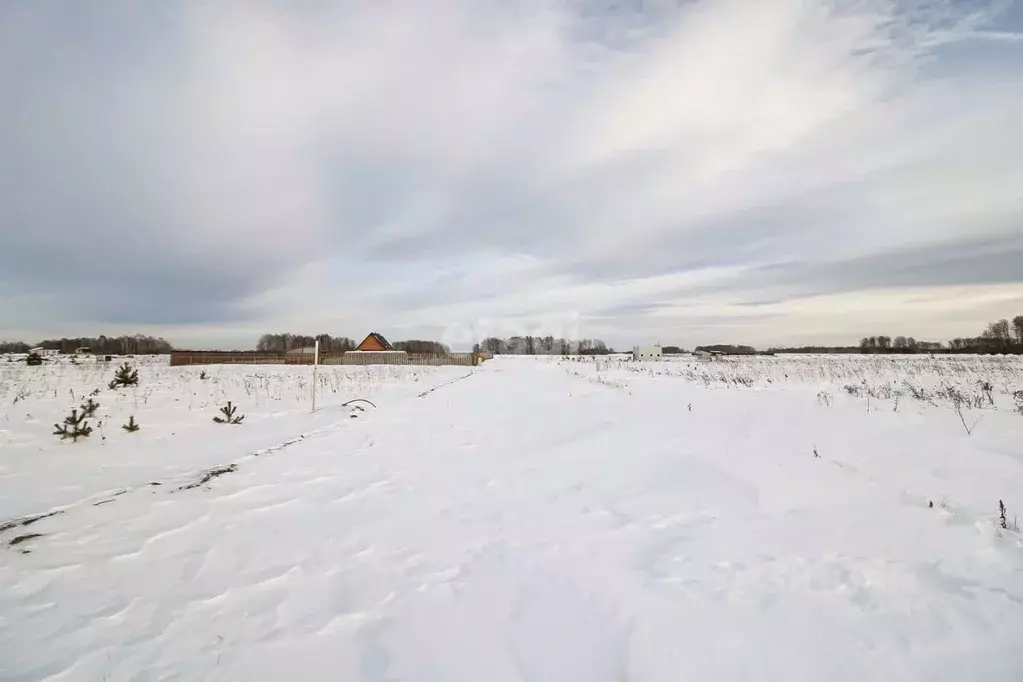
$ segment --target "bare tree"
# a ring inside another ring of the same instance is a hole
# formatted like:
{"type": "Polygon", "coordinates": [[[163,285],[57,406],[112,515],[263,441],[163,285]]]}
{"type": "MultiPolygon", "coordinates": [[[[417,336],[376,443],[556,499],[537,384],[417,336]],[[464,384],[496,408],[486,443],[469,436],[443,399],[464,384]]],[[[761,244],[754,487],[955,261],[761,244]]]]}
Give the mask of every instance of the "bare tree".
{"type": "Polygon", "coordinates": [[[495,337],[489,337],[483,340],[482,346],[485,350],[495,355],[506,352],[506,344],[502,339],[495,337]]]}
{"type": "Polygon", "coordinates": [[[989,323],[988,328],[984,333],[984,337],[1001,342],[1007,342],[1011,341],[1010,326],[1007,319],[1003,319],[996,322],[989,323]]]}

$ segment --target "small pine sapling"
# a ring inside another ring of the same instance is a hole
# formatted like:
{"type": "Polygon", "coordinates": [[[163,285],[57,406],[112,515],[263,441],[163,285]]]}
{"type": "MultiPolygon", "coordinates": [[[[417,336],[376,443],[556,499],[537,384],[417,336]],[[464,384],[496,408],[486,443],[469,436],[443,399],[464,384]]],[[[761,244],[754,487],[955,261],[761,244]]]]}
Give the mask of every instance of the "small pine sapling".
{"type": "Polygon", "coordinates": [[[92,429],[85,420],[86,418],[84,414],[79,414],[77,409],[72,409],[70,415],[65,418],[63,425],[54,424],[55,430],[53,435],[59,435],[63,441],[69,437],[75,442],[81,437],[87,437],[92,433],[92,429]]]}
{"type": "Polygon", "coordinates": [[[205,380],[209,377],[208,376],[205,370],[204,370],[200,372],[199,377],[200,380],[205,380]]]}
{"type": "Polygon", "coordinates": [[[133,414],[129,419],[128,424],[122,425],[122,429],[129,433],[133,433],[138,431],[141,427],[135,422],[133,414]]]}
{"type": "Polygon", "coordinates": [[[226,406],[219,408],[223,416],[218,416],[213,418],[214,422],[221,424],[240,424],[244,418],[244,415],[234,416],[237,410],[236,406],[233,406],[232,402],[228,400],[226,406]]]}
{"type": "Polygon", "coordinates": [[[1002,529],[1008,529],[1007,519],[1007,515],[1006,508],[1002,500],[999,500],[1000,520],[1000,525],[1002,529]]]}
{"type": "Polygon", "coordinates": [[[138,385],[138,370],[131,367],[129,363],[125,362],[121,367],[116,370],[114,379],[109,384],[109,389],[115,389],[123,387],[138,385]]]}
{"type": "Polygon", "coordinates": [[[28,366],[39,366],[43,364],[43,358],[39,353],[35,352],[30,352],[26,358],[25,361],[28,366]]]}
{"type": "Polygon", "coordinates": [[[84,417],[89,418],[93,417],[100,406],[100,404],[96,402],[90,396],[86,404],[80,406],[83,413],[84,417]]]}

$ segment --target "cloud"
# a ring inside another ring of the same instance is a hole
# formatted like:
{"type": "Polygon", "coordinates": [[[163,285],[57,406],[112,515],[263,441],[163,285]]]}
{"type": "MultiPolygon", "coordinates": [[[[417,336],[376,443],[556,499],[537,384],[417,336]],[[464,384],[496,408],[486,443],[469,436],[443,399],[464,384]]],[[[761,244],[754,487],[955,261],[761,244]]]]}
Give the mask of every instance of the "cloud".
{"type": "Polygon", "coordinates": [[[70,10],[55,3],[3,4],[0,13],[0,279],[3,334],[155,330],[182,344],[248,346],[260,332],[283,328],[357,335],[371,328],[415,336],[487,326],[575,326],[623,345],[652,336],[689,344],[741,333],[743,342],[841,340],[877,319],[869,303],[905,305],[896,321],[947,336],[969,333],[960,302],[1019,283],[1023,203],[1023,140],[1015,131],[1023,112],[1017,9],[1007,3],[875,0],[822,2],[739,0],[633,3],[450,0],[436,3],[190,3],[146,8],[101,1],[70,10]],[[934,312],[897,291],[945,291],[934,312]],[[823,311],[851,305],[842,321],[823,311]]]}

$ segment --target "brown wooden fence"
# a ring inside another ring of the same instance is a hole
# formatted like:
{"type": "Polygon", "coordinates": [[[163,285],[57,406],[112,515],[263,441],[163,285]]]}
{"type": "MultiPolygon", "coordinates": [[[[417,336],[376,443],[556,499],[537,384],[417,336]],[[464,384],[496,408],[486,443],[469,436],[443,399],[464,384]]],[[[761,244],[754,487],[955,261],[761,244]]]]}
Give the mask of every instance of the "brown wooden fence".
{"type": "Polygon", "coordinates": [[[459,365],[470,366],[478,364],[478,359],[471,353],[425,354],[420,353],[386,352],[362,351],[364,352],[348,352],[340,355],[320,356],[320,363],[327,365],[377,365],[381,364],[392,365],[459,365]]]}
{"type": "MultiPolygon", "coordinates": [[[[420,365],[453,365],[472,366],[479,363],[478,355],[471,353],[451,353],[443,355],[408,353],[384,353],[366,352],[364,353],[321,353],[319,359],[320,365],[362,365],[385,364],[420,365]]],[[[172,351],[169,365],[176,366],[222,364],[237,364],[258,365],[267,364],[312,365],[314,360],[313,353],[269,353],[246,351],[172,351]]]]}

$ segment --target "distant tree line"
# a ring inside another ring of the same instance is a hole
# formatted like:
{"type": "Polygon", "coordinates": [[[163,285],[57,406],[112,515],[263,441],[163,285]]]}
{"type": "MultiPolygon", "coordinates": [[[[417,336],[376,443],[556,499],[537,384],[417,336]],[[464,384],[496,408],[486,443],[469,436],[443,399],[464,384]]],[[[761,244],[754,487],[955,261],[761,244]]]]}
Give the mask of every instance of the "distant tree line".
{"type": "Polygon", "coordinates": [[[334,352],[341,352],[355,349],[357,343],[348,337],[335,337],[328,334],[320,334],[315,336],[289,333],[270,333],[260,336],[255,349],[260,352],[285,352],[293,349],[311,347],[315,345],[318,340],[320,344],[320,351],[325,353],[334,352]]]}
{"type": "Polygon", "coordinates": [[[684,348],[678,346],[668,345],[662,347],[662,354],[666,355],[683,354],[687,352],[684,348]]]}
{"type": "Polygon", "coordinates": [[[43,340],[33,346],[23,342],[0,342],[0,353],[25,353],[37,346],[47,350],[55,350],[65,353],[71,353],[80,348],[87,348],[94,354],[120,354],[124,355],[135,354],[167,354],[173,350],[171,344],[162,338],[137,334],[112,337],[102,335],[95,337],[83,337],[52,339],[43,340]]]}
{"type": "MultiPolygon", "coordinates": [[[[340,336],[335,337],[328,334],[310,335],[286,333],[271,333],[262,335],[257,342],[256,350],[260,352],[278,353],[300,348],[313,347],[318,340],[321,353],[336,353],[354,350],[358,343],[349,337],[340,336]]],[[[392,347],[396,350],[401,350],[411,353],[436,354],[446,354],[450,352],[448,347],[439,342],[422,340],[407,340],[392,343],[392,347]]]]}
{"type": "Polygon", "coordinates": [[[857,354],[861,352],[860,346],[803,346],[801,347],[772,347],[768,352],[774,354],[782,353],[803,354],[857,354]]]}
{"type": "Polygon", "coordinates": [[[859,353],[898,353],[907,354],[940,352],[944,348],[941,342],[923,341],[917,341],[914,337],[899,336],[893,337],[883,335],[879,336],[864,337],[857,347],[859,353]]]}
{"type": "Polygon", "coordinates": [[[406,340],[392,343],[392,347],[396,350],[405,351],[409,353],[444,355],[450,353],[450,348],[440,342],[421,340],[406,340]]]}
{"type": "Polygon", "coordinates": [[[756,349],[750,346],[746,345],[716,344],[698,346],[693,350],[698,351],[718,352],[730,355],[753,355],[759,353],[756,349]]]}
{"type": "Polygon", "coordinates": [[[0,341],[0,353],[26,353],[32,348],[29,344],[19,341],[0,341]]]}
{"type": "Polygon", "coordinates": [[[949,352],[962,353],[1000,353],[1023,354],[1023,315],[1017,315],[1011,321],[1004,319],[989,323],[987,327],[979,337],[952,339],[949,343],[949,352]]]}
{"type": "Polygon", "coordinates": [[[595,338],[575,341],[549,336],[514,336],[507,339],[492,337],[484,339],[482,343],[476,345],[474,350],[487,352],[497,355],[604,355],[615,352],[602,341],[595,338]]]}
{"type": "Polygon", "coordinates": [[[1023,315],[1018,315],[1011,320],[1004,319],[989,323],[980,336],[955,338],[948,342],[947,348],[939,342],[916,341],[913,337],[897,336],[893,338],[888,336],[872,336],[861,339],[858,349],[862,353],[931,353],[935,352],[981,354],[1023,354],[1023,315]]]}

